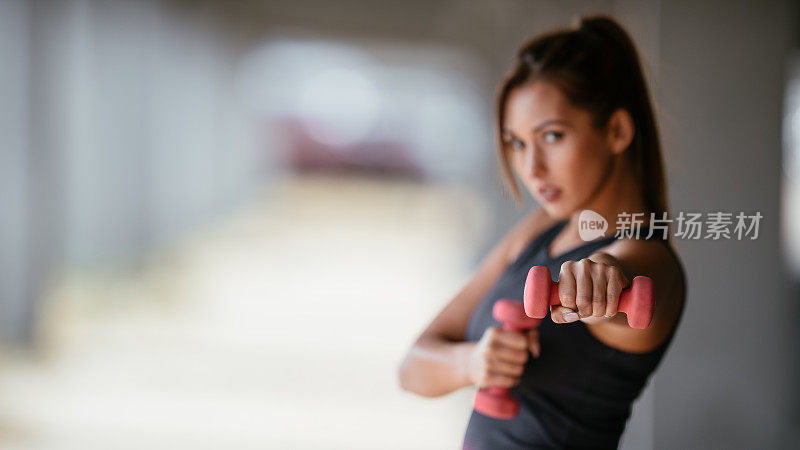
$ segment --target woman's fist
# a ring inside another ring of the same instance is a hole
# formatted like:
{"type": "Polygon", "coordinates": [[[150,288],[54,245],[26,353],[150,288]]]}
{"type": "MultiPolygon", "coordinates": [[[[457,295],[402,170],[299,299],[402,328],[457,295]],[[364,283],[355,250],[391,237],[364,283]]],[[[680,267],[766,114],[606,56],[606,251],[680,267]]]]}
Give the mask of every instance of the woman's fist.
{"type": "Polygon", "coordinates": [[[591,317],[598,317],[612,318],[618,311],[618,305],[621,291],[630,285],[628,280],[610,255],[606,255],[602,262],[598,262],[585,258],[578,261],[567,261],[562,264],[560,270],[558,284],[559,298],[562,306],[555,305],[550,307],[552,320],[557,323],[565,323],[591,317]]]}
{"type": "Polygon", "coordinates": [[[537,358],[540,353],[540,347],[537,329],[532,329],[525,332],[508,331],[498,327],[491,327],[486,329],[482,337],[473,350],[470,358],[469,369],[471,381],[480,388],[495,387],[509,388],[519,383],[529,351],[537,358]]]}

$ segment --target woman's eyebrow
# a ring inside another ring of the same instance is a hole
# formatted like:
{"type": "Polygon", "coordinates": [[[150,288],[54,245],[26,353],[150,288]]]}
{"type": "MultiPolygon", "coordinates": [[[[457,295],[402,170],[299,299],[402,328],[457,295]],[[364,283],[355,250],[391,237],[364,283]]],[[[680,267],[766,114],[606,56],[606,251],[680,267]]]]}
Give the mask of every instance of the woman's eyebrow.
{"type": "Polygon", "coordinates": [[[514,133],[510,130],[506,128],[502,128],[501,133],[503,137],[508,136],[512,138],[516,137],[515,136],[514,133]]]}
{"type": "Polygon", "coordinates": [[[541,129],[549,125],[556,124],[560,124],[566,126],[571,126],[571,123],[565,120],[555,119],[551,119],[553,120],[548,120],[543,122],[534,128],[533,131],[535,133],[539,131],[541,129]]]}
{"type": "MultiPolygon", "coordinates": [[[[566,120],[560,119],[550,119],[552,120],[547,120],[541,123],[532,129],[533,133],[537,132],[548,125],[559,124],[569,127],[572,126],[570,122],[566,120]]],[[[503,136],[509,136],[514,138],[516,137],[510,129],[506,128],[502,128],[501,132],[503,136]]]]}

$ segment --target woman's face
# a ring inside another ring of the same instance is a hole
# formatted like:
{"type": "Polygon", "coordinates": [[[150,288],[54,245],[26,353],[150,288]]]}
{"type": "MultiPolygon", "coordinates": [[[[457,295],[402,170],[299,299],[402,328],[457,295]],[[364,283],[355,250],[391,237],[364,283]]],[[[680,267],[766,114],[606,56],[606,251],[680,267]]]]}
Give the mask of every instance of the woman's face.
{"type": "Polygon", "coordinates": [[[553,218],[565,218],[578,209],[583,209],[603,184],[611,169],[614,153],[603,131],[593,126],[592,117],[588,111],[572,106],[558,87],[545,81],[535,81],[512,89],[507,98],[505,106],[503,132],[504,151],[516,175],[532,195],[553,218]]]}

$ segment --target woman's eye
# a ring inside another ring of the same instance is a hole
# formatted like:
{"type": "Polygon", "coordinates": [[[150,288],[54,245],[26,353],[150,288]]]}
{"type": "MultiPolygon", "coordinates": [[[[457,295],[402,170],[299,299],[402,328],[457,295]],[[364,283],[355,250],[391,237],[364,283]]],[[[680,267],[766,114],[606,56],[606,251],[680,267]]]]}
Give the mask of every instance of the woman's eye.
{"type": "Polygon", "coordinates": [[[563,132],[555,131],[548,131],[543,134],[543,136],[544,142],[549,143],[555,143],[559,141],[563,138],[563,132]]]}
{"type": "Polygon", "coordinates": [[[513,139],[509,141],[508,140],[507,145],[513,150],[520,150],[524,149],[525,145],[524,144],[521,140],[517,139],[513,139]]]}

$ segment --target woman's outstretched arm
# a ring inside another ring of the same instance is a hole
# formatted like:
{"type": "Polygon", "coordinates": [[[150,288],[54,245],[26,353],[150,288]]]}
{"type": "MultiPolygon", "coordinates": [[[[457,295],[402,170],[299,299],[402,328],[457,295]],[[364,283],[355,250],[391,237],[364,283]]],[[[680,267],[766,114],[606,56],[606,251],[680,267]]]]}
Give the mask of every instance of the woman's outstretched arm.
{"type": "Polygon", "coordinates": [[[589,329],[599,340],[619,350],[637,353],[653,350],[667,338],[677,324],[683,304],[684,280],[677,260],[664,242],[632,239],[622,239],[579,261],[568,261],[562,264],[559,276],[559,289],[562,306],[551,306],[551,317],[557,324],[579,319],[587,323],[589,329]],[[655,291],[655,307],[651,325],[643,330],[630,328],[624,314],[617,314],[621,290],[629,286],[631,280],[638,275],[648,276],[653,280],[655,291]]]}
{"type": "Polygon", "coordinates": [[[491,250],[469,281],[443,309],[420,335],[407,354],[399,368],[399,381],[403,389],[421,395],[431,397],[440,396],[466,386],[477,384],[481,386],[510,386],[517,383],[519,361],[527,357],[527,348],[535,345],[517,333],[503,331],[498,328],[487,330],[480,342],[464,342],[467,324],[474,309],[531,236],[535,236],[553,222],[542,209],[537,209],[522,220],[491,250]],[[487,360],[498,361],[491,367],[487,367],[487,360]]]}

